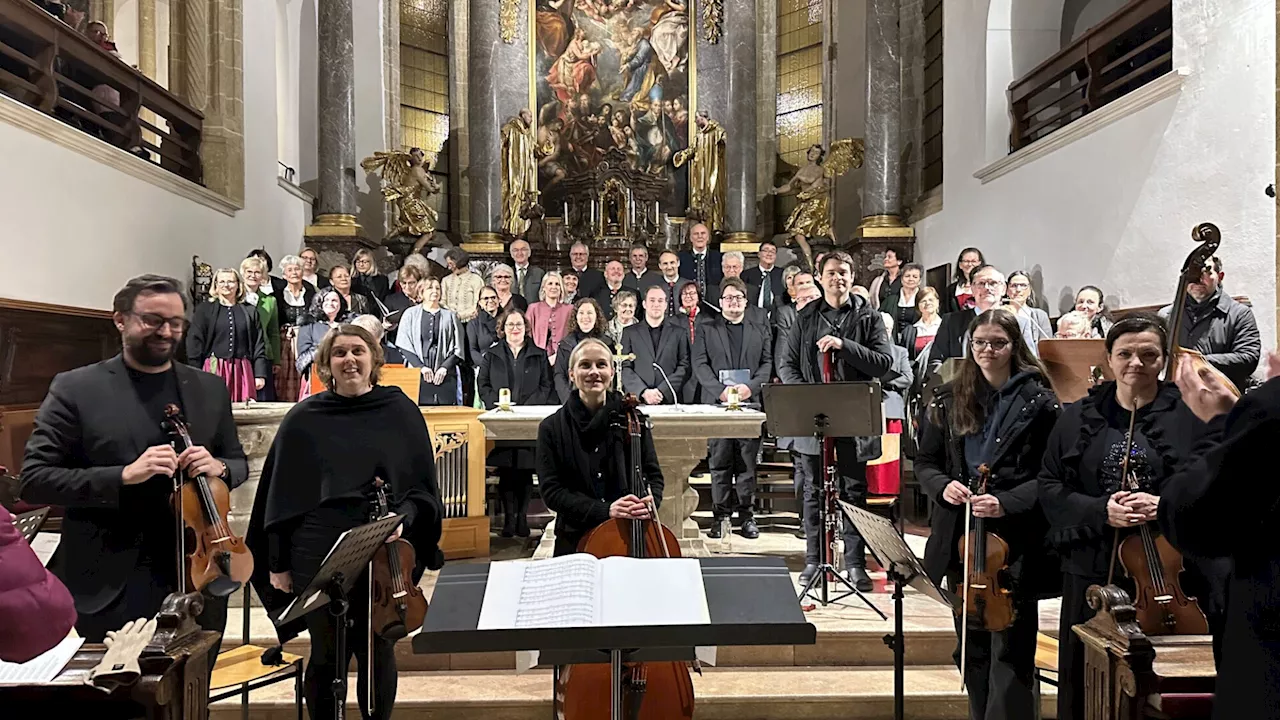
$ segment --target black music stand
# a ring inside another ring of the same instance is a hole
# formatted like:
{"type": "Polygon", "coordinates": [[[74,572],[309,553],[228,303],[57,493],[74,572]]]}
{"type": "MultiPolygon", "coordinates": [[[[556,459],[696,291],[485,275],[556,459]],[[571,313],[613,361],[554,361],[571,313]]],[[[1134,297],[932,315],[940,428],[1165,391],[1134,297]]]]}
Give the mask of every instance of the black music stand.
{"type": "Polygon", "coordinates": [[[904,586],[909,585],[924,595],[954,609],[954,604],[949,594],[930,581],[920,562],[893,524],[889,520],[840,500],[842,511],[855,526],[894,584],[895,629],[893,634],[886,635],[882,641],[894,651],[894,668],[895,720],[904,720],[905,641],[903,622],[903,608],[904,586]]]}
{"type": "MultiPolygon", "coordinates": [[[[478,629],[491,564],[446,565],[438,577],[424,625],[412,641],[414,653],[446,653],[540,651],[539,665],[611,663],[613,688],[620,693],[621,663],[693,660],[695,647],[751,645],[814,645],[817,631],[796,605],[791,577],[782,557],[711,557],[698,559],[710,620],[709,624],[509,629],[478,629]]],[[[621,695],[617,694],[613,703],[616,711],[621,695]]]]}
{"type": "MultiPolygon", "coordinates": [[[[767,428],[775,437],[812,435],[817,439],[820,453],[826,439],[878,436],[884,434],[883,395],[879,381],[808,384],[771,384],[763,387],[763,396],[767,428]]],[[[818,569],[804,586],[799,598],[810,597],[825,606],[854,594],[884,620],[888,617],[834,567],[834,539],[823,545],[818,569]],[[834,598],[830,596],[829,583],[835,581],[847,590],[834,598]]],[[[821,477],[813,477],[815,484],[819,483],[819,507],[820,529],[825,540],[831,526],[839,520],[839,512],[832,516],[831,503],[837,498],[827,496],[837,485],[830,480],[838,471],[834,465],[828,466],[824,457],[821,477]]],[[[829,535],[834,538],[833,527],[829,535]]]]}
{"type": "Polygon", "coordinates": [[[43,507],[14,517],[13,523],[17,529],[23,536],[29,545],[33,543],[45,521],[50,511],[49,507],[43,507]]]}
{"type": "Polygon", "coordinates": [[[273,622],[278,626],[294,621],[328,605],[337,625],[335,643],[335,666],[338,670],[333,684],[336,706],[335,719],[345,720],[347,687],[346,636],[349,603],[348,594],[359,576],[371,561],[374,555],[403,519],[404,515],[393,515],[344,532],[339,537],[309,584],[273,622]]]}

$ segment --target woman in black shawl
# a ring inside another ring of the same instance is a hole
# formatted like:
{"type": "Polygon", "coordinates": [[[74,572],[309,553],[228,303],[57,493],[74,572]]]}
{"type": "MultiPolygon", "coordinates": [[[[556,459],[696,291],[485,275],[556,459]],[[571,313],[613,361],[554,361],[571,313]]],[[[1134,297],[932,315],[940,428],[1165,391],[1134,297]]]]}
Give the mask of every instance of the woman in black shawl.
{"type": "MultiPolygon", "coordinates": [[[[1108,363],[1116,379],[1094,388],[1085,399],[1066,407],[1049,438],[1038,482],[1040,501],[1050,525],[1049,539],[1062,556],[1063,596],[1060,621],[1058,717],[1062,720],[1081,720],[1084,716],[1084,661],[1082,644],[1071,628],[1094,615],[1085,600],[1088,586],[1107,584],[1116,529],[1121,529],[1121,538],[1143,523],[1155,521],[1164,482],[1192,461],[1192,449],[1208,429],[1181,401],[1177,387],[1158,378],[1165,364],[1166,332],[1163,322],[1153,315],[1139,314],[1115,323],[1105,337],[1108,363]],[[1136,413],[1128,470],[1138,479],[1139,491],[1123,491],[1120,477],[1131,413],[1136,413]]],[[[1221,633],[1226,579],[1229,569],[1224,561],[1184,556],[1183,590],[1197,598],[1208,619],[1216,650],[1221,633]]],[[[1114,583],[1133,592],[1117,563],[1114,583]]]]}
{"type": "Polygon", "coordinates": [[[630,442],[620,394],[609,391],[614,375],[613,355],[604,341],[598,338],[588,338],[577,345],[570,354],[569,371],[575,390],[561,408],[539,423],[536,464],[542,495],[548,507],[557,513],[554,556],[576,553],[578,543],[585,534],[608,519],[648,519],[647,502],[660,506],[664,484],[651,433],[647,427],[642,428],[641,447],[644,480],[653,496],[642,499],[628,489],[627,454],[630,442]]]}
{"type": "MultiPolygon", "coordinates": [[[[380,345],[362,328],[344,323],[324,338],[315,357],[318,373],[328,389],[296,405],[282,421],[261,474],[247,538],[255,559],[254,586],[272,618],[307,587],[340,534],[370,521],[375,477],[383,480],[390,491],[388,499],[391,512],[405,515],[402,525],[391,537],[405,537],[416,550],[415,583],[425,567],[437,570],[444,562],[438,544],[441,535],[443,511],[437,488],[430,435],[417,405],[397,388],[376,385],[383,357],[380,345]]],[[[304,626],[310,633],[311,651],[305,679],[305,694],[311,718],[331,718],[335,707],[332,684],[338,667],[345,673],[351,653],[357,657],[362,678],[367,677],[367,592],[368,575],[362,574],[352,592],[346,646],[348,657],[335,664],[336,629],[333,616],[324,609],[309,613],[303,620],[276,629],[282,643],[296,636],[304,626]]],[[[374,636],[375,718],[391,718],[396,691],[395,642],[374,636]]],[[[366,706],[367,690],[362,681],[356,685],[362,711],[366,706]]]]}

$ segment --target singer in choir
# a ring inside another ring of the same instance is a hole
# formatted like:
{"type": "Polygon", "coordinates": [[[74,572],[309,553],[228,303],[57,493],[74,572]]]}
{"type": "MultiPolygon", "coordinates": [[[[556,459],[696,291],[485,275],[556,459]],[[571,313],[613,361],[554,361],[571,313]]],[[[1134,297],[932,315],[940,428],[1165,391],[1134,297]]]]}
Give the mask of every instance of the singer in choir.
{"type": "Polygon", "coordinates": [[[567,323],[565,336],[560,342],[554,365],[553,379],[557,396],[560,403],[566,402],[573,389],[569,373],[569,360],[572,350],[583,340],[589,337],[601,338],[607,341],[605,330],[607,324],[601,304],[595,298],[580,298],[573,305],[574,310],[567,323]]]}
{"type": "Polygon", "coordinates": [[[613,354],[602,339],[590,338],[583,341],[570,353],[570,374],[575,391],[564,405],[540,423],[537,444],[537,471],[543,499],[556,516],[554,555],[559,556],[575,552],[581,539],[591,530],[610,519],[649,519],[651,506],[656,509],[661,504],[664,483],[650,429],[642,426],[641,447],[643,478],[647,495],[643,498],[627,490],[630,443],[621,395],[611,391],[615,370],[613,354]]]}
{"type": "MultiPolygon", "coordinates": [[[[1194,459],[1192,450],[1208,429],[1181,401],[1177,387],[1159,379],[1165,364],[1166,329],[1155,315],[1139,314],[1114,323],[1105,339],[1108,363],[1115,378],[1091,389],[1087,397],[1066,407],[1049,439],[1039,478],[1040,503],[1050,524],[1049,539],[1061,555],[1063,600],[1060,618],[1058,717],[1064,720],[1081,720],[1084,716],[1084,648],[1070,628],[1093,616],[1085,597],[1089,585],[1113,583],[1132,591],[1118,564],[1112,565],[1117,539],[1156,517],[1164,482],[1194,459]],[[1139,489],[1128,489],[1121,474],[1131,419],[1133,429],[1127,469],[1139,489]]],[[[1227,563],[1220,560],[1207,560],[1185,555],[1182,589],[1197,598],[1216,640],[1221,636],[1227,563]]]]}
{"type": "MultiPolygon", "coordinates": [[[[852,295],[854,261],[847,253],[836,251],[824,255],[818,268],[823,297],[800,310],[787,338],[784,352],[778,363],[778,374],[783,383],[815,383],[845,381],[869,381],[881,378],[891,368],[893,360],[882,317],[863,298],[852,295]],[[824,370],[824,355],[829,360],[830,372],[824,370]]],[[[880,436],[836,440],[837,483],[840,499],[855,505],[864,505],[866,492],[866,463],[881,455],[880,436]]],[[[807,476],[811,479],[805,493],[806,563],[801,575],[802,584],[812,577],[818,568],[822,531],[819,525],[820,488],[816,485],[825,476],[821,456],[801,455],[809,465],[807,476]]],[[[870,591],[873,585],[866,571],[865,543],[850,522],[842,518],[845,564],[851,581],[862,592],[870,591]]]]}
{"type": "Polygon", "coordinates": [[[637,396],[642,403],[651,405],[676,403],[680,399],[678,394],[690,373],[690,340],[683,323],[679,319],[668,316],[666,292],[661,286],[650,286],[645,290],[643,299],[644,315],[643,320],[625,329],[622,338],[623,354],[634,354],[636,358],[623,364],[622,377],[623,387],[626,392],[637,396]]]}
{"type": "MultiPolygon", "coordinates": [[[[922,419],[920,443],[914,468],[921,487],[934,503],[924,561],[931,580],[947,578],[953,591],[963,582],[963,563],[958,544],[964,533],[966,507],[1009,546],[1008,576],[1013,593],[1015,618],[1012,626],[996,633],[968,626],[963,672],[972,720],[1036,720],[1038,708],[1034,663],[1038,625],[1037,601],[1041,591],[1051,587],[1058,568],[1047,568],[1043,541],[1048,528],[1037,502],[1037,475],[1046,443],[1060,412],[1059,403],[1050,388],[1044,369],[1022,341],[1016,317],[1004,309],[992,309],[975,318],[967,329],[971,347],[953,381],[938,388],[922,419]],[[979,492],[975,482],[983,465],[990,470],[985,492],[979,492]]],[[[957,663],[962,656],[957,644],[957,663]]]]}

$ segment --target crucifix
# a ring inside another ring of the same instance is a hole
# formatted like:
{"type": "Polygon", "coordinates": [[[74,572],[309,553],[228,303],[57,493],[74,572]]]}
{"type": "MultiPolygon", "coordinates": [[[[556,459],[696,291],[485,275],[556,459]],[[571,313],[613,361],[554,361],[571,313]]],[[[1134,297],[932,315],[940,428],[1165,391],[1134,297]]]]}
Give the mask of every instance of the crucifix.
{"type": "Polygon", "coordinates": [[[634,353],[630,354],[622,354],[623,346],[619,343],[615,343],[613,363],[615,367],[615,388],[618,392],[622,392],[622,367],[625,362],[634,361],[636,357],[634,353]]]}

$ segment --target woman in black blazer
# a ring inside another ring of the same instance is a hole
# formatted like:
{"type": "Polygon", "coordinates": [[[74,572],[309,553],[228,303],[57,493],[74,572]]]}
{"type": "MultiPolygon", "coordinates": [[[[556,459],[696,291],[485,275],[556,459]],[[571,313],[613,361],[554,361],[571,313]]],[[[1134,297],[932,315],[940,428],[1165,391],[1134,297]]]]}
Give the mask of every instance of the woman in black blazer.
{"type": "MultiPolygon", "coordinates": [[[[483,354],[478,377],[478,391],[487,409],[498,408],[500,389],[510,390],[510,402],[514,405],[542,405],[555,403],[549,360],[545,351],[535,345],[527,335],[528,322],[524,311],[511,308],[496,321],[503,337],[483,354]]],[[[498,441],[486,462],[498,469],[499,483],[498,488],[504,514],[503,537],[528,537],[530,533],[526,516],[534,467],[534,444],[523,441],[498,441]]]]}
{"type": "MultiPolygon", "coordinates": [[[[483,363],[483,355],[497,341],[496,322],[499,307],[496,290],[492,286],[486,285],[479,292],[477,304],[478,310],[476,316],[470,321],[464,324],[464,331],[466,338],[466,355],[467,363],[466,372],[471,373],[474,379],[483,363]]],[[[475,398],[469,396],[464,398],[464,404],[473,405],[475,398]]],[[[479,395],[477,388],[474,394],[479,395]]]]}
{"type": "Polygon", "coordinates": [[[564,405],[540,423],[537,446],[537,468],[541,492],[547,506],[557,513],[554,556],[573,553],[584,534],[610,519],[649,519],[649,500],[655,509],[661,502],[664,484],[650,429],[641,425],[641,464],[644,485],[653,496],[646,498],[629,486],[628,468],[629,436],[615,425],[625,428],[621,394],[609,391],[614,375],[613,355],[602,338],[592,338],[571,351],[569,366],[574,389],[564,405]]]}

